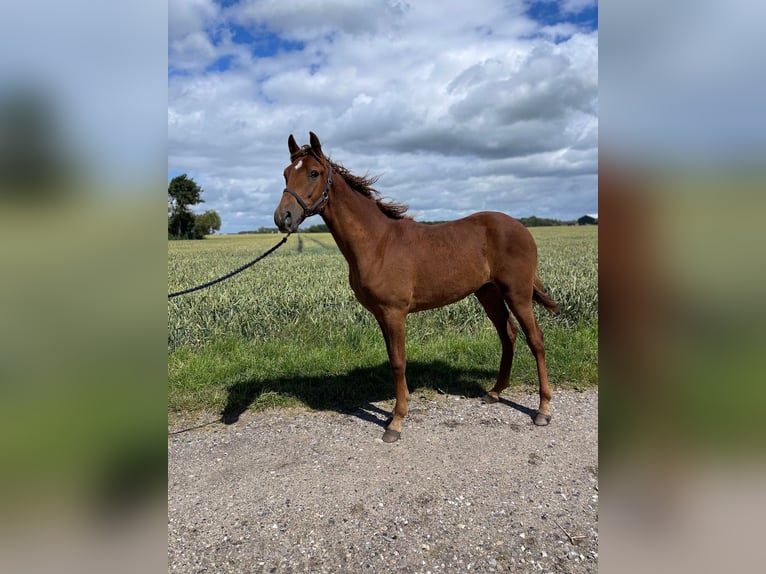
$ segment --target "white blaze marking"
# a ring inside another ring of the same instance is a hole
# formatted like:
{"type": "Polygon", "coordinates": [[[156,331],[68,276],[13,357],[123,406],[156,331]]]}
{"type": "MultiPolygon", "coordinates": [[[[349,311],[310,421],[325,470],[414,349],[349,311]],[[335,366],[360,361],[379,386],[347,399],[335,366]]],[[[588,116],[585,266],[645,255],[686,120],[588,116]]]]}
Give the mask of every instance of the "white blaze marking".
{"type": "Polygon", "coordinates": [[[296,164],[294,169],[297,170],[301,168],[302,166],[302,159],[296,164]]]}

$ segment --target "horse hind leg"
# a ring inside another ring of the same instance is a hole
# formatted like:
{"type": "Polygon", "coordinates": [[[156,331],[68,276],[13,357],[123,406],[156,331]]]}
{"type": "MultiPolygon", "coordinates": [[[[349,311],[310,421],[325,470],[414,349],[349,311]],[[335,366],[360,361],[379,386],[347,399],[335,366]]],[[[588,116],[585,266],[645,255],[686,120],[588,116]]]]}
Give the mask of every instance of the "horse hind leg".
{"type": "Polygon", "coordinates": [[[498,403],[501,392],[509,386],[510,377],[517,334],[517,327],[507,308],[502,294],[499,288],[493,284],[487,284],[474,293],[483,307],[488,317],[495,327],[501,342],[502,353],[497,380],[494,386],[482,399],[485,403],[498,403]]]}
{"type": "Polygon", "coordinates": [[[522,293],[511,291],[505,293],[505,297],[512,312],[518,321],[525,335],[529,348],[536,360],[539,384],[539,395],[540,399],[538,411],[534,421],[534,425],[543,426],[548,424],[551,418],[550,405],[552,394],[548,379],[543,338],[543,334],[534,316],[532,293],[531,288],[529,293],[522,293]]]}

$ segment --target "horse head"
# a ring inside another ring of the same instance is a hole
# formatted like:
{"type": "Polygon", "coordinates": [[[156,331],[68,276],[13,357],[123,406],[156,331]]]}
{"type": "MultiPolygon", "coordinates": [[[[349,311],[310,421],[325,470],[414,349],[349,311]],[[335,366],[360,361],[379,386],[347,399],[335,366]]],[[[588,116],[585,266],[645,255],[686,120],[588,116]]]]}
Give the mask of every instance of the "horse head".
{"type": "Polygon", "coordinates": [[[310,145],[299,147],[291,133],[288,139],[288,146],[291,162],[284,170],[284,176],[286,184],[281,200],[274,213],[274,221],[281,232],[295,232],[305,218],[322,212],[326,203],[332,182],[332,166],[323,153],[319,139],[314,133],[310,131],[310,145]]]}

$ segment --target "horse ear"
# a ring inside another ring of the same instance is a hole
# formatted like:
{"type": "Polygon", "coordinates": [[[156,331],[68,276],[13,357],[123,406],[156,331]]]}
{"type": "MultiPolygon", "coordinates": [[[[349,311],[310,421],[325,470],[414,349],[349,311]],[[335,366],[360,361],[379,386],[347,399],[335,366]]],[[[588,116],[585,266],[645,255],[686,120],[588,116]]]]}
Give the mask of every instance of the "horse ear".
{"type": "Polygon", "coordinates": [[[310,141],[311,147],[318,157],[324,157],[322,151],[321,144],[319,138],[312,132],[310,132],[310,141]]]}
{"type": "Polygon", "coordinates": [[[298,145],[295,140],[294,136],[291,133],[288,139],[288,148],[291,155],[291,156],[296,153],[300,149],[298,145]]]}

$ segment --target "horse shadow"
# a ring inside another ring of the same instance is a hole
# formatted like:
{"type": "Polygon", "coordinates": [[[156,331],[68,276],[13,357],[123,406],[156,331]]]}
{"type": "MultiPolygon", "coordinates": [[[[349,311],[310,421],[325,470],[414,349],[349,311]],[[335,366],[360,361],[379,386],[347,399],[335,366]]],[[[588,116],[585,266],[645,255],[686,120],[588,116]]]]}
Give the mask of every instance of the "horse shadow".
{"type": "MultiPolygon", "coordinates": [[[[220,421],[226,424],[232,424],[238,421],[241,414],[270,393],[276,392],[280,394],[294,397],[314,410],[332,410],[341,414],[353,416],[384,428],[390,421],[391,413],[372,403],[394,399],[395,395],[388,362],[384,362],[377,365],[356,368],[345,373],[263,379],[252,378],[234,383],[227,388],[227,403],[222,411],[220,421]]],[[[426,362],[410,361],[407,367],[408,386],[411,392],[426,388],[444,394],[474,398],[482,397],[487,391],[480,381],[494,380],[496,370],[476,368],[457,368],[443,361],[426,362]]],[[[538,411],[501,397],[502,403],[533,418],[538,411]]]]}

